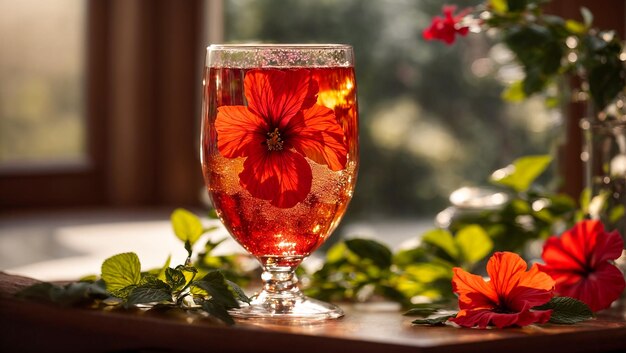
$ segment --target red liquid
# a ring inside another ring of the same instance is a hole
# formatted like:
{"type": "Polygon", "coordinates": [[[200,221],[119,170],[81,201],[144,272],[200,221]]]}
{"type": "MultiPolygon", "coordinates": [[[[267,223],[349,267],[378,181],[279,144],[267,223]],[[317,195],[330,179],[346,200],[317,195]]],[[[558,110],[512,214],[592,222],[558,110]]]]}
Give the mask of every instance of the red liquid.
{"type": "Polygon", "coordinates": [[[247,69],[227,68],[210,68],[205,77],[205,86],[202,147],[203,172],[208,191],[220,218],[235,239],[248,251],[256,257],[305,257],[323,243],[340,221],[352,196],[356,180],[358,161],[358,126],[354,69],[342,67],[310,69],[319,86],[318,103],[334,110],[338,123],[342,126],[348,149],[348,161],[344,170],[336,171],[307,159],[312,169],[313,178],[311,191],[303,201],[290,208],[277,208],[268,201],[254,197],[239,184],[239,175],[242,171],[245,158],[228,159],[221,156],[217,149],[216,136],[214,125],[218,107],[224,105],[245,105],[243,82],[247,69]]]}

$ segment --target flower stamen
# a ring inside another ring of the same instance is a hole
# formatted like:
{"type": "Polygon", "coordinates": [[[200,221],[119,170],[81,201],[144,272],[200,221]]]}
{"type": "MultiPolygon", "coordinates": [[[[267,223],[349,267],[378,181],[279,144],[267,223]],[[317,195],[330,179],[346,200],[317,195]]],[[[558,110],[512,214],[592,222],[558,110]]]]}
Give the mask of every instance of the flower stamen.
{"type": "Polygon", "coordinates": [[[275,128],[273,132],[268,132],[267,134],[269,138],[266,141],[267,147],[269,151],[279,151],[283,149],[283,143],[284,143],[280,136],[280,132],[279,132],[278,128],[275,128]]]}

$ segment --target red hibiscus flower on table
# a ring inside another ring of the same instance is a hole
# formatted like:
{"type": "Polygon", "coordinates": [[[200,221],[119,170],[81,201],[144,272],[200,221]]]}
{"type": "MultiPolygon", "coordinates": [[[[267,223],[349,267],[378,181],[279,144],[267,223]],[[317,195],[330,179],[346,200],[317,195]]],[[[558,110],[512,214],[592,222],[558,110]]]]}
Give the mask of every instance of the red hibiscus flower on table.
{"type": "Polygon", "coordinates": [[[466,26],[462,26],[460,23],[463,18],[469,11],[469,8],[454,16],[453,14],[456,9],[456,6],[444,6],[443,9],[444,17],[435,16],[432,20],[430,27],[424,30],[422,34],[424,39],[429,40],[440,40],[449,45],[453,43],[457,34],[463,36],[467,35],[470,29],[466,26]]]}
{"type": "Polygon", "coordinates": [[[215,124],[218,151],[226,158],[246,157],[243,171],[239,174],[240,184],[254,197],[267,200],[276,207],[289,208],[304,200],[311,190],[312,178],[312,171],[305,157],[316,163],[325,165],[333,171],[344,170],[347,160],[347,149],[345,145],[343,131],[332,110],[317,103],[318,84],[307,69],[282,70],[272,69],[264,70],[252,70],[246,73],[244,81],[244,91],[248,106],[219,106],[215,124]]]}
{"type": "Polygon", "coordinates": [[[602,223],[596,220],[586,220],[577,223],[573,228],[565,232],[559,237],[553,236],[546,241],[542,255],[545,265],[540,265],[541,270],[549,274],[556,282],[556,291],[562,296],[567,296],[575,298],[584,302],[595,312],[609,307],[612,302],[619,297],[626,285],[622,272],[609,261],[619,258],[623,248],[623,241],[618,232],[606,233],[602,223]]]}
{"type": "Polygon", "coordinates": [[[553,296],[554,280],[545,273],[542,273],[535,264],[528,272],[526,263],[519,255],[509,252],[497,252],[488,260],[487,271],[490,277],[490,281],[486,281],[480,276],[471,274],[460,268],[453,268],[454,273],[452,281],[453,291],[458,294],[459,306],[460,310],[455,318],[449,320],[461,326],[485,328],[493,324],[499,328],[511,326],[524,326],[534,323],[545,323],[550,319],[552,310],[532,310],[532,308],[549,302],[553,296]]]}

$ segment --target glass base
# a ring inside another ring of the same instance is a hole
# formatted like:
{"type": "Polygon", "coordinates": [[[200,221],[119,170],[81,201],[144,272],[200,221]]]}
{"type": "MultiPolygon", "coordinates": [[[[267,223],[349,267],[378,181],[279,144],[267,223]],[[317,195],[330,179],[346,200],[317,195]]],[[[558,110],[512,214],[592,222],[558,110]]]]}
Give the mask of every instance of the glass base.
{"type": "Polygon", "coordinates": [[[277,324],[304,324],[318,322],[331,319],[337,319],[343,317],[344,313],[342,309],[335,305],[303,296],[296,298],[277,298],[262,292],[253,299],[250,305],[243,304],[241,308],[229,310],[229,312],[234,318],[242,320],[251,320],[277,324]]]}
{"type": "Polygon", "coordinates": [[[242,304],[240,308],[228,311],[236,319],[252,320],[256,322],[286,324],[306,324],[331,319],[341,318],[345,314],[338,306],[318,300],[306,297],[300,290],[298,286],[298,280],[295,274],[295,269],[302,260],[302,257],[264,257],[260,259],[264,269],[262,276],[263,290],[251,298],[251,304],[242,304]]]}

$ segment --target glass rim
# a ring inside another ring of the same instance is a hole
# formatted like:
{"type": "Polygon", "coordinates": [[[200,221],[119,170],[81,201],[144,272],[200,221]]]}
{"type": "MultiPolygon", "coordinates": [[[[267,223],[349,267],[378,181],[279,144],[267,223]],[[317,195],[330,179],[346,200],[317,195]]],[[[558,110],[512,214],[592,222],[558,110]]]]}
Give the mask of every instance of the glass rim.
{"type": "Polygon", "coordinates": [[[268,49],[287,50],[291,49],[294,50],[319,50],[323,49],[340,50],[353,50],[352,46],[348,44],[330,43],[319,44],[311,43],[277,43],[279,44],[271,43],[237,43],[233,44],[211,44],[206,47],[206,51],[210,51],[229,50],[227,51],[240,50],[268,49]]]}

